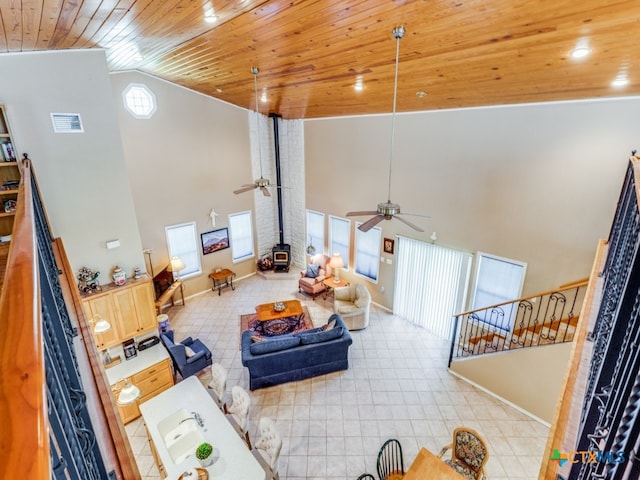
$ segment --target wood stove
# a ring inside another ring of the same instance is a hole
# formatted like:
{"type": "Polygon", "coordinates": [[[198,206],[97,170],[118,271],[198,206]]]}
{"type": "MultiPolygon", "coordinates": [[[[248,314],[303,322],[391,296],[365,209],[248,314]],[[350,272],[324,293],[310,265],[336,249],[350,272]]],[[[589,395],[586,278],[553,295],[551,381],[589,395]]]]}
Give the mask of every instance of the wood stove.
{"type": "Polygon", "coordinates": [[[279,243],[272,248],[272,253],[274,270],[288,272],[291,261],[291,246],[284,243],[283,224],[283,210],[282,199],[281,176],[281,171],[279,145],[279,138],[278,121],[279,115],[271,113],[269,116],[273,118],[274,130],[274,142],[276,170],[277,198],[279,230],[279,243]]]}

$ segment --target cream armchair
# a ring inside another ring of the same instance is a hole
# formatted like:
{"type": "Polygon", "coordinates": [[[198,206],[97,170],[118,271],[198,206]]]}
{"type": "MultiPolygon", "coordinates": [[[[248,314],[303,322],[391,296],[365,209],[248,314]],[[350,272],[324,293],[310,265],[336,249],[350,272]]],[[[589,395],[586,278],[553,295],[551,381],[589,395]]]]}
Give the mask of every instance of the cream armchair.
{"type": "Polygon", "coordinates": [[[370,293],[364,285],[358,284],[353,284],[345,287],[336,288],[334,291],[334,312],[340,314],[345,324],[349,330],[359,330],[367,327],[369,323],[369,317],[371,298],[370,293]]]}
{"type": "Polygon", "coordinates": [[[330,257],[322,254],[319,254],[312,257],[307,270],[300,272],[301,277],[299,280],[299,292],[303,291],[312,296],[313,300],[320,293],[326,290],[326,288],[323,282],[326,278],[330,277],[332,270],[330,264],[329,266],[330,257]],[[317,270],[317,274],[313,271],[313,270],[317,270]]]}

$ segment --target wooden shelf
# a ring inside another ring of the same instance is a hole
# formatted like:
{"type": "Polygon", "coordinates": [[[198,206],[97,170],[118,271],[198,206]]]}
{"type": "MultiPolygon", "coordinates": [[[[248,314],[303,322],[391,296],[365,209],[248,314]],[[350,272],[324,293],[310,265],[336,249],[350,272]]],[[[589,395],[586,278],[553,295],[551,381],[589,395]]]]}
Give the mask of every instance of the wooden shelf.
{"type": "Polygon", "coordinates": [[[10,217],[15,216],[15,212],[0,212],[0,218],[6,217],[10,217]]]}
{"type": "MultiPolygon", "coordinates": [[[[0,167],[17,167],[17,162],[13,161],[14,162],[0,162],[0,167]]],[[[1,134],[0,136],[1,138],[1,134]]]]}
{"type": "Polygon", "coordinates": [[[13,189],[11,190],[0,190],[0,195],[18,194],[18,189],[13,189]]]}

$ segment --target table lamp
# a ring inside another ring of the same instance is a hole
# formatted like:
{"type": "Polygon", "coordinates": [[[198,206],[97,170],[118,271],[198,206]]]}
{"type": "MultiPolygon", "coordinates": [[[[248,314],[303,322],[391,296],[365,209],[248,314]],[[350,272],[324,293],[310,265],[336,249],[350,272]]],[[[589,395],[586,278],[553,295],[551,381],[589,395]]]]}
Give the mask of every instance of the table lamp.
{"type": "Polygon", "coordinates": [[[180,278],[179,276],[179,272],[185,268],[186,266],[182,260],[179,257],[175,256],[171,258],[171,269],[174,275],[174,280],[179,280],[180,278]]]}
{"type": "Polygon", "coordinates": [[[329,264],[335,272],[335,277],[332,283],[340,284],[339,272],[342,267],[344,267],[344,262],[342,257],[340,253],[334,253],[331,258],[329,264]]]}

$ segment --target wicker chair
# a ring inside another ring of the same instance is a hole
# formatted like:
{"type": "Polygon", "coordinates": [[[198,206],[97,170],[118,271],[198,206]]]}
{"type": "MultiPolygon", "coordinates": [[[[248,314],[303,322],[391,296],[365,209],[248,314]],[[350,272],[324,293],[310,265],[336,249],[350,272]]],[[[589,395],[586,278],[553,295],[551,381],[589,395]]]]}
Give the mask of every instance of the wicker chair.
{"type": "Polygon", "coordinates": [[[457,427],[453,433],[453,442],[442,449],[438,456],[441,458],[448,449],[452,449],[452,454],[451,459],[443,460],[466,479],[473,480],[478,480],[485,478],[484,467],[488,459],[489,455],[486,443],[477,432],[467,427],[457,427]]]}

